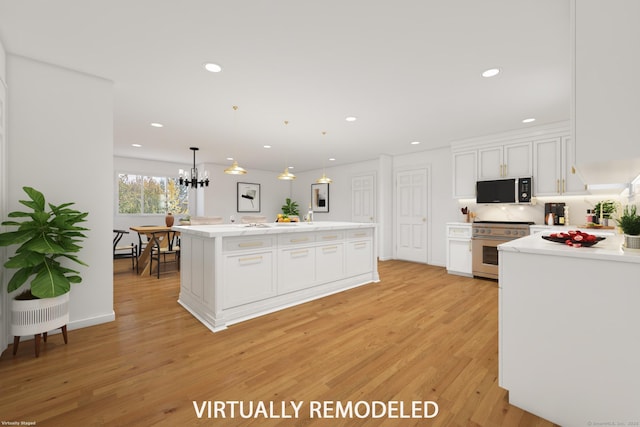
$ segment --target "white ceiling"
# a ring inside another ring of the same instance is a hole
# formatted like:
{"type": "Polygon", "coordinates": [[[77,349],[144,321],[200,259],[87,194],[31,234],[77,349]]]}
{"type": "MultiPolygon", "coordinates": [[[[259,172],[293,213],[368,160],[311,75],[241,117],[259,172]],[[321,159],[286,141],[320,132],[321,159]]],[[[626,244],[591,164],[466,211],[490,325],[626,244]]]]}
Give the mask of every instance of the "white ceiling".
{"type": "Polygon", "coordinates": [[[448,145],[452,141],[569,119],[571,68],[569,45],[569,0],[326,0],[315,2],[300,0],[92,0],[0,0],[0,37],[6,51],[113,80],[115,96],[114,153],[119,156],[192,163],[191,145],[199,147],[197,162],[230,164],[226,157],[235,157],[244,168],[282,171],[285,165],[295,165],[295,172],[377,158],[381,153],[396,155],[448,145]],[[204,62],[220,63],[224,71],[215,75],[204,70],[204,62]],[[491,79],[481,77],[482,70],[499,66],[503,73],[491,79]],[[532,124],[521,123],[528,116],[538,119],[532,124]],[[150,122],[164,123],[164,128],[151,128],[150,122]],[[359,117],[354,123],[344,121],[348,115],[359,117]],[[330,156],[338,159],[332,164],[325,160],[330,156]]]}

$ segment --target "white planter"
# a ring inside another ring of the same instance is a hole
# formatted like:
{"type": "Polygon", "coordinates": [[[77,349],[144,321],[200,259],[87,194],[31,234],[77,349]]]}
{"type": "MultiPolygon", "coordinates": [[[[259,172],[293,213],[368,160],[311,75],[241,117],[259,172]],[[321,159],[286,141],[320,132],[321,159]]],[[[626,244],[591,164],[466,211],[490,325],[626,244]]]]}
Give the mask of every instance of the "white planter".
{"type": "Polygon", "coordinates": [[[41,299],[25,300],[19,300],[13,299],[11,309],[11,334],[15,337],[40,334],[60,328],[69,322],[69,292],[58,297],[41,299]]]}
{"type": "Polygon", "coordinates": [[[624,237],[625,242],[624,244],[626,249],[635,249],[640,250],[640,235],[629,235],[625,234],[624,237]]]}

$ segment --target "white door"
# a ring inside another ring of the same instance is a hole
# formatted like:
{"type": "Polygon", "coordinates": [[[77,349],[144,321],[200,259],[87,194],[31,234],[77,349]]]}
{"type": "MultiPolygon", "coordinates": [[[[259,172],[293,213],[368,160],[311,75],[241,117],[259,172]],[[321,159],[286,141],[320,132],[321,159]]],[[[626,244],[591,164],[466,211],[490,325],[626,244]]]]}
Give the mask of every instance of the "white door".
{"type": "Polygon", "coordinates": [[[427,169],[418,169],[409,171],[398,172],[396,176],[396,258],[404,260],[424,263],[428,262],[427,253],[427,169]]]}
{"type": "Polygon", "coordinates": [[[370,223],[375,221],[375,175],[367,175],[365,176],[352,177],[352,221],[355,222],[370,223]]]}

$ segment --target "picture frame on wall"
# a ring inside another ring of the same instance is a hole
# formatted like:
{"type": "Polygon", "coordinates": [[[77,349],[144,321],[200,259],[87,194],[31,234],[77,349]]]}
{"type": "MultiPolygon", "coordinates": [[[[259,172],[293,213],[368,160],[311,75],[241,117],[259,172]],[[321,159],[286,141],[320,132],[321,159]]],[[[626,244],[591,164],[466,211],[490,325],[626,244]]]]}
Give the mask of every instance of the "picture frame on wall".
{"type": "Polygon", "coordinates": [[[325,212],[329,212],[329,183],[316,183],[311,185],[311,193],[312,211],[321,213],[325,212]]]}
{"type": "Polygon", "coordinates": [[[261,208],[260,206],[261,200],[260,184],[253,183],[237,182],[237,212],[260,212],[261,208]]]}

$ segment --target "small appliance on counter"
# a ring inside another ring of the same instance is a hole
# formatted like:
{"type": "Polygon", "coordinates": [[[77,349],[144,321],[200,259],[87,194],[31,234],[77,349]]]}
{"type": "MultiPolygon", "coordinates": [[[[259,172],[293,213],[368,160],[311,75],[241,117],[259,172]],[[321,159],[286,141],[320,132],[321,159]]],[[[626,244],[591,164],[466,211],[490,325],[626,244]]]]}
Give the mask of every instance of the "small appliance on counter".
{"type": "Polygon", "coordinates": [[[549,218],[549,214],[552,214],[553,220],[553,225],[565,225],[566,221],[565,220],[565,203],[545,203],[545,207],[543,223],[547,225],[547,219],[549,218]]]}

